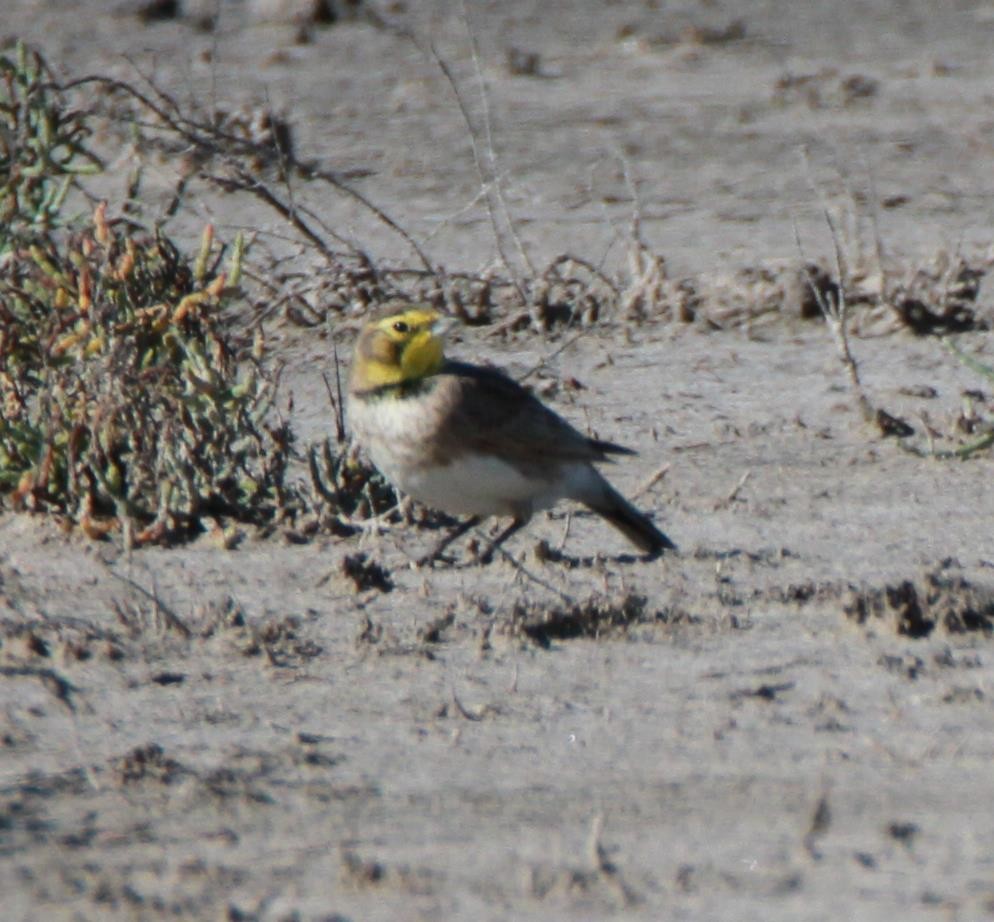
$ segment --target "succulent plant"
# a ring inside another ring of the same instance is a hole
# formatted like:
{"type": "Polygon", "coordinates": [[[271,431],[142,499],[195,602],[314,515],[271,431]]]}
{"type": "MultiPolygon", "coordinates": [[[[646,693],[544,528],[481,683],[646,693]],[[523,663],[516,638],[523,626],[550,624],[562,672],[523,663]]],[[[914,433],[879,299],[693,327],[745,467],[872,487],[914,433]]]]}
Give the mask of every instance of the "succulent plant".
{"type": "Polygon", "coordinates": [[[206,515],[230,516],[243,521],[267,521],[285,506],[284,477],[291,450],[290,428],[272,418],[276,379],[263,371],[261,333],[252,349],[237,348],[221,317],[245,298],[239,286],[244,246],[240,237],[233,245],[226,272],[218,268],[225,249],[215,243],[212,226],[204,230],[198,255],[188,260],[162,232],[141,230],[124,219],[111,220],[105,202],[98,205],[89,221],[63,220],[61,210],[73,178],[100,164],[82,145],[88,134],[84,115],[73,111],[49,80],[44,62],[19,46],[14,60],[0,56],[0,191],[4,215],[0,225],[0,494],[16,507],[64,512],[93,532],[124,524],[138,541],[156,540],[197,523],[206,515]]]}

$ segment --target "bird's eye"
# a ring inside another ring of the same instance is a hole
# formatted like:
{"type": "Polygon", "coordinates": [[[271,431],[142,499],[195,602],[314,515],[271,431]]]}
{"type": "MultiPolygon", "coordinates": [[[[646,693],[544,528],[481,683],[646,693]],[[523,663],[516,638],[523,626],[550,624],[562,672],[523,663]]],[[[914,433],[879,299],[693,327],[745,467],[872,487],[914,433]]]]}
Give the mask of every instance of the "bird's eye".
{"type": "Polygon", "coordinates": [[[399,320],[393,323],[393,329],[397,332],[403,334],[409,332],[409,327],[407,323],[401,320],[399,320]]]}

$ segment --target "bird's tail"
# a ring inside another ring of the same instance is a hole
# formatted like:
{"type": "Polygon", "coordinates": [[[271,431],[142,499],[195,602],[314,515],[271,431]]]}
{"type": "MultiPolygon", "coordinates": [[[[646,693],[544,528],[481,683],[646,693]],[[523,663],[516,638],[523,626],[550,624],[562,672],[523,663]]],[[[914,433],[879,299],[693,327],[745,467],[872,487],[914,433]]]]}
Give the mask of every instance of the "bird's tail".
{"type": "Polygon", "coordinates": [[[655,556],[667,550],[677,550],[676,545],[654,525],[652,521],[637,509],[620,494],[604,479],[600,477],[602,488],[596,498],[585,496],[582,500],[586,506],[604,518],[644,552],[655,556]]]}

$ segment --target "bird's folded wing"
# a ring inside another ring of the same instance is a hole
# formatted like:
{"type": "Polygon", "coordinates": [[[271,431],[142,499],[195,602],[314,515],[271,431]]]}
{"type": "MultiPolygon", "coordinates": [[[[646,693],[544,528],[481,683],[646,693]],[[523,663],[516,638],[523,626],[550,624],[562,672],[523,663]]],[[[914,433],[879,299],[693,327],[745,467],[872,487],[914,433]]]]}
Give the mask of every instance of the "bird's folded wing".
{"type": "Polygon", "coordinates": [[[607,454],[629,451],[613,444],[590,439],[543,404],[526,389],[496,369],[448,361],[437,378],[436,387],[439,391],[441,411],[436,432],[439,441],[450,449],[496,454],[512,462],[586,461],[599,462],[609,460],[607,454]]]}

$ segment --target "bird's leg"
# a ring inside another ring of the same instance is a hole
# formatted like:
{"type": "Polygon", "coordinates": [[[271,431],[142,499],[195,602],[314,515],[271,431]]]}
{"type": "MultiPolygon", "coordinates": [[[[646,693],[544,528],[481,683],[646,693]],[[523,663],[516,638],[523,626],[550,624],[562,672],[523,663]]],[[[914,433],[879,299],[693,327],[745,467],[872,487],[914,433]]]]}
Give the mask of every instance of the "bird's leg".
{"type": "Polygon", "coordinates": [[[430,565],[439,559],[446,548],[455,541],[461,537],[474,527],[479,524],[481,520],[481,516],[471,516],[470,518],[456,526],[439,542],[432,552],[417,561],[417,566],[421,567],[430,565]]]}
{"type": "Polygon", "coordinates": [[[515,517],[511,524],[500,533],[489,545],[479,559],[481,564],[487,564],[491,562],[494,554],[501,545],[527,523],[527,518],[521,517],[515,517]]]}

